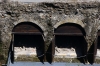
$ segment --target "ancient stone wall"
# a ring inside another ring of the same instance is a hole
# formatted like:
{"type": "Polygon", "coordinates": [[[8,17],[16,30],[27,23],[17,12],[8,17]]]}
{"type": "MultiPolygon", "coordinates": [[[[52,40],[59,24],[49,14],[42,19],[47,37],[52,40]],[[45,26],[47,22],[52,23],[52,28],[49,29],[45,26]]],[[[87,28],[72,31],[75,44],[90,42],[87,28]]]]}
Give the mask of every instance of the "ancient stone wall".
{"type": "Polygon", "coordinates": [[[100,2],[77,2],[73,3],[61,2],[49,3],[45,2],[39,3],[27,3],[11,2],[7,3],[1,2],[0,5],[0,41],[1,39],[0,44],[0,48],[2,48],[2,50],[1,56],[4,56],[6,59],[7,57],[8,50],[11,42],[12,37],[11,34],[12,36],[12,31],[14,27],[15,26],[20,23],[25,22],[31,22],[37,25],[43,30],[44,34],[44,39],[47,47],[47,49],[53,37],[53,35],[54,29],[55,29],[62,24],[69,23],[74,23],[80,25],[83,29],[84,27],[85,33],[86,31],[86,35],[85,39],[87,40],[88,46],[88,50],[91,46],[91,45],[96,38],[98,30],[100,30],[100,2]],[[2,47],[1,46],[2,44],[2,47]]]}

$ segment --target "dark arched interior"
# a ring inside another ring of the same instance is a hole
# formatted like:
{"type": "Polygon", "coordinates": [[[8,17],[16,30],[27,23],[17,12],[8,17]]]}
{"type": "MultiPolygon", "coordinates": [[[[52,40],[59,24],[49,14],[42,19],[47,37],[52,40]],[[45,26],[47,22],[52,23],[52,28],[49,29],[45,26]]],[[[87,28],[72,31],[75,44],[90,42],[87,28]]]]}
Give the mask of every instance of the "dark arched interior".
{"type": "MultiPolygon", "coordinates": [[[[93,42],[88,52],[88,60],[91,64],[95,63],[97,51],[98,48],[100,51],[100,29],[97,33],[97,36],[93,42]]],[[[97,59],[99,59],[98,56],[97,59]]],[[[98,62],[98,61],[97,60],[97,62],[98,62]]]]}
{"type": "Polygon", "coordinates": [[[98,36],[97,43],[97,49],[100,49],[100,36],[98,36]]]}
{"type": "Polygon", "coordinates": [[[24,23],[20,23],[13,28],[12,32],[18,32],[16,33],[21,32],[28,32],[39,33],[43,33],[42,29],[37,25],[33,23],[29,22],[22,22],[24,23]]]}
{"type": "Polygon", "coordinates": [[[97,40],[97,49],[100,49],[100,29],[97,34],[98,35],[97,40]]]}
{"type": "Polygon", "coordinates": [[[73,35],[78,34],[79,35],[80,34],[84,36],[86,36],[86,32],[85,31],[80,25],[73,23],[65,23],[67,24],[63,24],[59,26],[57,26],[59,27],[54,30],[54,33],[60,33],[58,34],[62,33],[65,34],[63,33],[72,35],[75,34],[73,35]]]}
{"type": "Polygon", "coordinates": [[[14,44],[14,47],[23,47],[23,46],[27,48],[32,47],[30,48],[35,48],[36,46],[36,50],[37,56],[42,63],[44,59],[44,54],[43,56],[44,52],[44,42],[42,34],[43,36],[43,32],[40,27],[33,23],[29,22],[24,22],[22,23],[21,23],[15,26],[13,30],[12,29],[12,34],[14,38],[11,40],[14,40],[12,44],[14,44]]]}
{"type": "Polygon", "coordinates": [[[25,35],[15,34],[14,37],[14,47],[24,47],[22,46],[27,47],[34,47],[32,48],[38,47],[36,48],[41,47],[39,49],[43,48],[41,49],[43,49],[44,45],[43,46],[44,42],[42,36],[43,35],[25,35]]]}
{"type": "MultiPolygon", "coordinates": [[[[89,57],[88,61],[89,60],[91,64],[95,63],[97,51],[98,48],[100,51],[100,29],[97,33],[97,36],[93,43],[88,52],[88,59],[89,57]]],[[[97,59],[99,59],[98,57],[97,59]]]]}
{"type": "MultiPolygon", "coordinates": [[[[54,33],[55,37],[53,42],[52,45],[54,44],[56,46],[52,47],[54,46],[51,46],[52,49],[51,52],[52,54],[50,55],[54,55],[52,52],[52,51],[56,51],[52,48],[58,47],[59,48],[71,48],[71,47],[75,49],[77,56],[77,57],[81,57],[77,59],[79,60],[79,61],[83,63],[87,62],[86,61],[87,47],[87,43],[85,39],[84,38],[84,37],[86,34],[84,30],[80,25],[72,23],[67,23],[62,25],[61,25],[57,28],[54,30],[54,33]]],[[[51,63],[53,60],[54,59],[51,59],[51,63]]],[[[52,57],[54,56],[50,56],[52,57]]]]}

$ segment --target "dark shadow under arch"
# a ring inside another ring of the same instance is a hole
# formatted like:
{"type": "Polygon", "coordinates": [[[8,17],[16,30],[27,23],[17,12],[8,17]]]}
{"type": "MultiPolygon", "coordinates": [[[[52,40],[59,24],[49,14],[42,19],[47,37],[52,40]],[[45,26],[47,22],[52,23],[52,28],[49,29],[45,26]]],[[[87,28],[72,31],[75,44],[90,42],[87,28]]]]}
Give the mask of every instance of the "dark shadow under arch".
{"type": "MultiPolygon", "coordinates": [[[[96,60],[97,49],[100,49],[100,29],[97,33],[97,36],[93,42],[88,52],[88,60],[91,64],[95,63],[96,61],[97,64],[98,60],[97,63],[96,60]]],[[[98,58],[97,57],[97,59],[98,59],[98,58]]]]}
{"type": "Polygon", "coordinates": [[[55,36],[53,41],[51,45],[49,47],[47,52],[50,52],[46,54],[50,57],[46,59],[51,63],[53,62],[53,59],[52,58],[55,58],[53,56],[55,52],[55,49],[53,49],[57,46],[59,48],[71,48],[71,47],[75,48],[75,49],[77,56],[78,57],[83,56],[85,57],[77,58],[80,62],[84,63],[87,62],[87,57],[86,59],[87,51],[87,43],[84,37],[85,36],[86,36],[85,30],[79,25],[74,23],[66,23],[59,26],[59,27],[54,30],[54,36],[55,36]],[[49,54],[50,53],[52,54],[49,54]],[[51,60],[50,58],[51,57],[51,60]]]}
{"type": "Polygon", "coordinates": [[[43,30],[37,25],[31,22],[23,22],[18,24],[13,28],[12,32],[38,32],[43,33],[43,30]]]}
{"type": "Polygon", "coordinates": [[[86,36],[86,32],[85,32],[84,28],[83,28],[79,25],[75,23],[67,23],[63,24],[57,27],[54,31],[54,33],[82,33],[83,36],[86,36]]]}
{"type": "Polygon", "coordinates": [[[41,63],[42,62],[43,64],[44,60],[44,45],[45,47],[43,37],[43,32],[41,28],[37,25],[33,23],[29,22],[23,22],[18,24],[13,28],[12,33],[11,47],[8,49],[10,50],[9,53],[11,50],[11,60],[13,64],[14,60],[14,50],[13,51],[12,48],[13,45],[13,50],[14,48],[15,47],[24,47],[22,46],[27,47],[32,47],[32,48],[36,47],[36,50],[37,56],[41,63]]]}

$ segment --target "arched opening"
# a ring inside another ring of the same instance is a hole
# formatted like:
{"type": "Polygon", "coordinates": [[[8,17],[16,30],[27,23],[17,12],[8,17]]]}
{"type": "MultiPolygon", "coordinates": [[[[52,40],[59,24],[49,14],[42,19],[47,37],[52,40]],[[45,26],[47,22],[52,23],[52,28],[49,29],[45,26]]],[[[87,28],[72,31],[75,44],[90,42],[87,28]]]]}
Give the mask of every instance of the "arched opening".
{"type": "Polygon", "coordinates": [[[98,63],[100,63],[99,60],[100,62],[100,29],[97,33],[97,36],[90,49],[91,53],[92,53],[91,57],[93,58],[93,61],[90,62],[95,63],[93,62],[98,63]]]}
{"type": "MultiPolygon", "coordinates": [[[[100,56],[99,52],[100,54],[99,48],[100,50],[99,46],[100,48],[100,44],[99,39],[100,41],[100,37],[99,37],[95,39],[92,44],[88,51],[87,55],[88,61],[91,65],[92,64],[95,62],[96,56],[97,56],[97,60],[98,59],[100,56]],[[98,54],[97,51],[97,44],[98,46],[98,54]],[[97,42],[98,42],[99,42],[98,44],[97,42]],[[97,53],[97,55],[95,54],[97,53]]],[[[97,62],[98,62],[99,61],[97,61],[97,62]]]]}
{"type": "Polygon", "coordinates": [[[53,61],[62,62],[67,62],[71,59],[69,58],[76,58],[83,63],[85,63],[86,59],[87,49],[87,43],[84,37],[86,36],[84,35],[86,35],[84,30],[80,25],[73,23],[68,23],[60,25],[57,29],[54,30],[54,38],[51,45],[52,45],[51,48],[52,46],[51,53],[52,53],[51,56],[52,57],[51,62],[53,61]],[[56,56],[53,56],[54,55],[56,56]]]}
{"type": "Polygon", "coordinates": [[[29,22],[22,22],[24,23],[20,23],[13,28],[12,33],[12,56],[13,60],[12,58],[13,61],[14,59],[18,61],[36,61],[34,62],[39,61],[43,62],[44,58],[44,43],[43,36],[43,32],[40,27],[33,23],[29,22]]]}

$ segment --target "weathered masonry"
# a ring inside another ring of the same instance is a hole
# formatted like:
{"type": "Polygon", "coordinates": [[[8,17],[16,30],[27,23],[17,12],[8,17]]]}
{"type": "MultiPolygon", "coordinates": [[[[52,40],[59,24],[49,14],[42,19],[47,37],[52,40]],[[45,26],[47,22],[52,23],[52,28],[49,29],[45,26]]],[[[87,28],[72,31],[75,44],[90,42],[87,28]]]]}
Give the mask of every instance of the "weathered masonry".
{"type": "Polygon", "coordinates": [[[10,52],[12,64],[15,61],[29,61],[38,62],[36,61],[45,62],[50,62],[48,63],[57,62],[69,62],[73,63],[77,62],[86,63],[100,63],[100,2],[98,1],[94,2],[81,2],[77,1],[73,2],[69,2],[65,1],[66,2],[62,2],[58,1],[60,2],[40,2],[36,3],[34,2],[29,3],[21,2],[0,2],[0,61],[2,64],[7,62],[7,58],[9,55],[10,52]]]}

